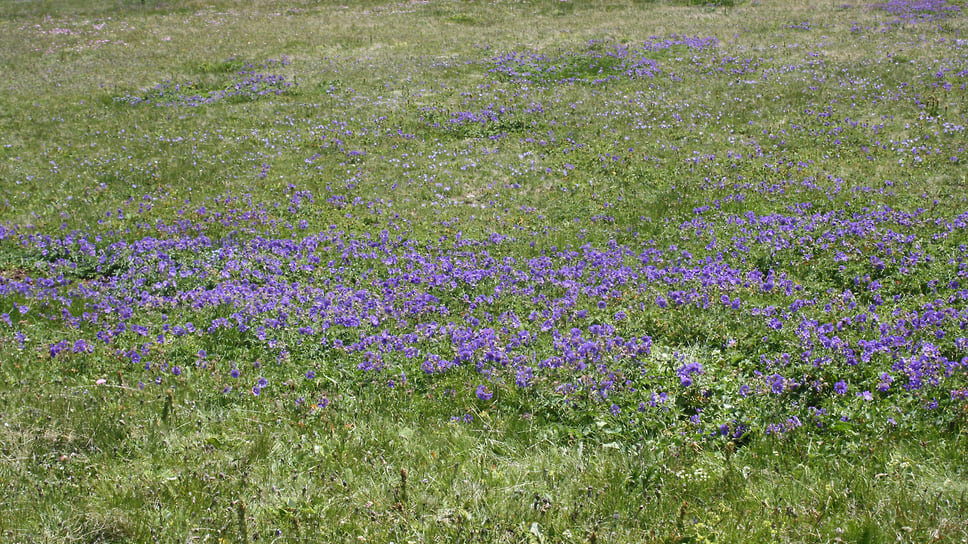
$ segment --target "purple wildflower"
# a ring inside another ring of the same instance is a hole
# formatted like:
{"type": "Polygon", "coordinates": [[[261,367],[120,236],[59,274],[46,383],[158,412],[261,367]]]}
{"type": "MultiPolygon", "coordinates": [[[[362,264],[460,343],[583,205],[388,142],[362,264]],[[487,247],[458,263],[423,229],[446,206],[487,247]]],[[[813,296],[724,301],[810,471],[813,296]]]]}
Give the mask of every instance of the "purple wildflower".
{"type": "Polygon", "coordinates": [[[483,385],[479,385],[476,389],[476,395],[480,400],[487,401],[492,399],[493,393],[487,386],[483,385]]]}

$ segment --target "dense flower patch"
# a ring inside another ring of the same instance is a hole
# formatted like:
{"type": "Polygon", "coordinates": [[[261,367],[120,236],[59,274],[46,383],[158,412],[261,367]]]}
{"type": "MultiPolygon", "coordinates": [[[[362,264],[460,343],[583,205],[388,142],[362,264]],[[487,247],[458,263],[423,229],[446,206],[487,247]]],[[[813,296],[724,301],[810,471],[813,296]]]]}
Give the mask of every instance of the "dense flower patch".
{"type": "Polygon", "coordinates": [[[299,208],[316,199],[310,191],[291,191],[303,204],[269,222],[267,207],[232,208],[229,195],[212,209],[200,206],[175,223],[144,225],[154,233],[127,237],[72,232],[61,236],[37,235],[19,226],[2,229],[3,244],[37,256],[38,275],[0,280],[0,293],[9,309],[0,316],[22,349],[40,349],[54,361],[86,353],[121,357],[127,369],[142,368],[144,383],[190,383],[194,373],[215,374],[227,394],[257,395],[294,388],[323,402],[328,384],[317,383],[338,368],[393,387],[410,382],[424,385],[456,372],[479,401],[499,402],[502,396],[534,395],[615,418],[636,419],[635,413],[666,410],[673,398],[700,433],[791,432],[788,416],[822,427],[848,422],[861,404],[876,397],[929,410],[943,403],[964,401],[968,338],[968,245],[945,248],[949,236],[964,236],[968,214],[944,219],[880,208],[812,214],[808,204],[790,213],[765,215],[704,212],[678,228],[730,241],[699,254],[649,241],[632,244],[582,245],[518,255],[527,240],[495,233],[481,240],[448,235],[426,244],[402,234],[345,232],[334,225],[324,232],[304,233],[298,224],[299,208]],[[763,270],[742,265],[746,254],[790,254],[789,262],[834,262],[841,281],[822,291],[812,288],[809,268],[778,266],[763,270]],[[710,330],[692,330],[691,337],[729,363],[715,366],[693,346],[653,355],[655,341],[670,347],[676,320],[696,325],[707,318],[716,324],[710,330]],[[39,320],[62,322],[64,339],[33,348],[22,327],[39,320]],[[202,349],[191,366],[166,354],[171,343],[202,349]],[[219,351],[228,337],[258,358],[244,361],[219,351]],[[778,421],[763,421],[756,415],[762,402],[784,406],[778,421]],[[209,234],[218,225],[233,225],[235,234],[218,238],[209,234]]]}
{"type": "Polygon", "coordinates": [[[961,11],[959,6],[951,4],[944,0],[918,0],[914,1],[898,0],[890,0],[892,1],[870,4],[871,9],[883,11],[895,17],[895,23],[909,22],[914,23],[942,20],[961,11]]]}

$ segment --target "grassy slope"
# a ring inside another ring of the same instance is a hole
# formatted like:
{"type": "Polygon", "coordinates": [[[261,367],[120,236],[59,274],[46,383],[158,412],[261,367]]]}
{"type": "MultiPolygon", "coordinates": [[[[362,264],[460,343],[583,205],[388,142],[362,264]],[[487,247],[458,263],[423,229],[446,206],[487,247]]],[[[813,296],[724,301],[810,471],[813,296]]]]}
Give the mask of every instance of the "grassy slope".
{"type": "MultiPolygon", "coordinates": [[[[136,216],[146,224],[171,217],[189,198],[193,207],[223,194],[251,194],[256,202],[279,202],[289,183],[321,193],[394,201],[395,226],[415,240],[431,241],[458,228],[471,238],[497,231],[532,233],[540,248],[522,243],[504,250],[513,255],[581,240],[600,245],[639,234],[682,244],[676,223],[716,194],[689,187],[738,173],[783,184],[795,174],[842,177],[849,191],[817,206],[835,210],[853,197],[848,188],[891,178],[897,193],[870,197],[903,210],[929,205],[940,218],[964,212],[964,176],[955,165],[938,159],[917,170],[899,167],[892,156],[873,162],[806,133],[789,131],[781,164],[771,172],[753,158],[710,170],[682,161],[694,152],[724,154],[737,140],[805,121],[802,112],[846,93],[832,85],[816,90],[796,77],[726,108],[734,78],[718,76],[671,92],[637,82],[527,90],[512,82],[484,91],[478,85],[494,80],[476,61],[508,50],[573,51],[593,39],[621,43],[668,35],[711,36],[777,66],[801,61],[805,51],[823,51],[823,73],[872,70],[883,83],[910,81],[940,56],[937,38],[963,37],[964,18],[851,38],[852,23],[879,28],[881,12],[790,2],[750,2],[725,10],[662,2],[354,2],[344,7],[310,2],[25,2],[0,5],[0,135],[0,219],[50,232],[86,227],[105,232],[125,226],[103,214],[123,207],[131,216],[145,193],[158,196],[155,207],[136,216]],[[232,81],[233,59],[259,63],[287,56],[292,63],[266,68],[299,85],[278,97],[195,108],[134,107],[123,101],[165,81],[196,81],[203,92],[222,89],[232,81]],[[441,115],[502,100],[515,107],[536,100],[554,105],[567,134],[591,147],[566,157],[563,141],[543,149],[511,137],[493,157],[480,153],[495,129],[536,137],[557,126],[544,116],[529,124],[454,132],[427,128],[428,108],[441,115]],[[613,169],[599,161],[600,153],[621,153],[626,146],[662,162],[631,161],[613,169]],[[592,208],[615,215],[616,224],[574,223],[592,208]],[[415,134],[413,141],[380,136],[387,127],[415,134]],[[348,150],[367,150],[361,162],[334,148],[338,137],[348,150]],[[531,151],[554,173],[528,169],[531,151]],[[809,20],[812,31],[788,27],[809,20]],[[461,93],[483,93],[470,104],[461,93]],[[341,137],[337,122],[355,133],[341,137]],[[630,130],[644,121],[652,130],[630,130]]],[[[521,398],[511,407],[462,401],[474,424],[451,423],[455,405],[439,402],[448,384],[415,383],[416,392],[348,378],[327,391],[339,401],[324,410],[297,409],[289,396],[225,397],[219,379],[195,372],[191,387],[137,387],[137,370],[108,352],[53,361],[37,349],[22,349],[4,328],[0,426],[1,539],[12,542],[182,541],[205,540],[432,542],[853,541],[963,541],[968,539],[964,415],[918,416],[910,425],[780,439],[758,435],[749,442],[705,441],[682,435],[682,425],[639,433],[556,411],[546,398],[521,398]]],[[[647,314],[641,324],[664,347],[704,350],[744,334],[744,321],[693,322],[647,314]]],[[[378,231],[389,223],[357,208],[321,208],[307,218],[310,230],[378,231]]],[[[917,103],[885,101],[860,107],[899,141],[919,131],[917,103]]],[[[214,340],[215,346],[178,342],[161,354],[174,364],[191,365],[198,349],[224,348],[226,359],[258,356],[257,347],[214,340]]],[[[31,272],[38,257],[6,244],[0,267],[7,278],[31,272]]],[[[37,346],[62,338],[63,331],[39,319],[23,325],[37,346]]],[[[933,96],[954,121],[964,123],[964,91],[933,96]]],[[[759,194],[733,211],[782,209],[784,198],[759,194]]],[[[804,267],[801,281],[824,285],[830,278],[804,267]]]]}

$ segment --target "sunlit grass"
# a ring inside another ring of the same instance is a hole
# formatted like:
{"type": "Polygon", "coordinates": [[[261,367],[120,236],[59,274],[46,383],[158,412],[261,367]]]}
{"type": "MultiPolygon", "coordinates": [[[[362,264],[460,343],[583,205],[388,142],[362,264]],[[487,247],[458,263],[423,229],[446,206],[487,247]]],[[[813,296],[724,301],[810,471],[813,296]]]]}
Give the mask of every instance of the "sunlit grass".
{"type": "Polygon", "coordinates": [[[965,244],[965,13],[944,2],[883,4],[637,1],[439,2],[60,1],[0,5],[0,378],[1,540],[12,542],[274,541],[339,542],[965,542],[966,527],[965,244]]]}

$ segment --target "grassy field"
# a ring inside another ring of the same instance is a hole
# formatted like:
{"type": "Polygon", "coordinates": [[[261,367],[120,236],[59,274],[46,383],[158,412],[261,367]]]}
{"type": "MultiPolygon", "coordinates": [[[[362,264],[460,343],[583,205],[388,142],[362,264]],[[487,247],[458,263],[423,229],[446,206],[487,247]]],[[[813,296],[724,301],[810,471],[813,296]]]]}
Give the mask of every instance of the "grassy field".
{"type": "Polygon", "coordinates": [[[968,542],[968,134],[968,5],[956,1],[822,2],[772,0],[708,3],[665,0],[438,0],[321,2],[305,0],[20,0],[0,5],[0,542],[39,542],[968,542]]]}

